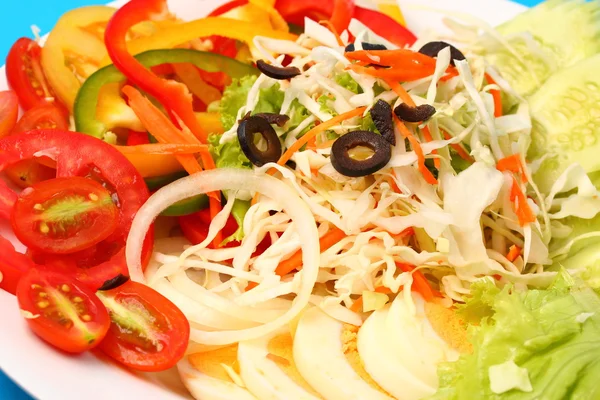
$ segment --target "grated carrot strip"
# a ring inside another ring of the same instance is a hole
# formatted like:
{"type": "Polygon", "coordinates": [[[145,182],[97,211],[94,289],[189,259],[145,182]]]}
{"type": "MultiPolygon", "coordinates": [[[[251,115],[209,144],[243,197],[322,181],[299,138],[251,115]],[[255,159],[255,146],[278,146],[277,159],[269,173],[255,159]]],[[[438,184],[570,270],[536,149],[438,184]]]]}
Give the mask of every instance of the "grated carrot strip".
{"type": "MultiPolygon", "coordinates": [[[[502,116],[503,115],[501,94],[500,90],[494,89],[489,91],[492,96],[493,96],[494,102],[494,116],[497,118],[502,116]]],[[[496,85],[497,84],[495,80],[487,73],[484,74],[485,78],[488,82],[490,84],[496,85]]]]}
{"type": "Polygon", "coordinates": [[[419,169],[428,184],[436,184],[437,180],[425,165],[425,158],[424,153],[418,140],[413,134],[399,118],[394,114],[393,117],[396,124],[402,136],[406,139],[408,139],[411,145],[417,156],[418,160],[419,169]]]}
{"type": "Polygon", "coordinates": [[[516,245],[512,245],[511,247],[510,245],[509,251],[506,257],[510,262],[513,262],[518,258],[521,253],[522,249],[518,246],[516,245]]]}
{"type": "MultiPolygon", "coordinates": [[[[422,131],[426,142],[432,142],[433,138],[428,126],[425,126],[422,131]]],[[[441,161],[438,157],[434,159],[434,164],[435,168],[439,170],[441,167],[441,161]]],[[[438,150],[434,150],[431,154],[438,154],[438,150]]]]}
{"type": "MultiPolygon", "coordinates": [[[[472,163],[474,162],[474,160],[466,151],[461,145],[457,143],[454,143],[450,145],[458,154],[463,159],[472,163]]],[[[452,136],[447,132],[443,130],[441,131],[443,134],[445,139],[448,140],[452,139],[452,136]]]]}

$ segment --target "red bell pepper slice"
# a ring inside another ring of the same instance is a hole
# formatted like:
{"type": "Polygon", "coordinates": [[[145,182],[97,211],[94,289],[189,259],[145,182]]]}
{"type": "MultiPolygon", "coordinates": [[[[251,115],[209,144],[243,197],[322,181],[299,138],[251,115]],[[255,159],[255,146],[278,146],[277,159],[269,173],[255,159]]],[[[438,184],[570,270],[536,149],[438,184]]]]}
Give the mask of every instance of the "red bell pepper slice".
{"type": "Polygon", "coordinates": [[[105,42],[108,53],[114,64],[129,80],[157,99],[164,105],[175,124],[180,126],[179,118],[203,143],[207,143],[207,133],[203,130],[195,116],[193,106],[192,97],[184,85],[173,81],[162,79],[141,64],[128,52],[126,44],[126,36],[131,27],[143,21],[155,19],[168,13],[166,0],[132,0],[117,11],[108,23],[105,34],[105,42]]]}
{"type": "Polygon", "coordinates": [[[416,36],[406,28],[401,25],[392,18],[380,12],[356,6],[355,7],[354,0],[338,0],[334,1],[312,0],[277,0],[275,8],[287,22],[302,26],[304,25],[304,18],[307,17],[317,21],[329,19],[340,33],[347,28],[351,18],[355,18],[364,24],[377,34],[385,38],[391,42],[401,47],[408,45],[412,45],[416,40],[416,36]]]}
{"type": "Polygon", "coordinates": [[[248,0],[234,0],[226,3],[218,7],[211,12],[208,16],[211,17],[216,17],[226,13],[238,7],[245,6],[248,2],[248,0]]]}
{"type": "Polygon", "coordinates": [[[409,30],[401,25],[390,17],[380,12],[360,7],[355,7],[353,18],[359,20],[375,33],[380,36],[385,38],[399,47],[409,46],[415,43],[417,39],[415,35],[409,30]]]}
{"type": "Polygon", "coordinates": [[[353,15],[355,11],[355,0],[334,0],[334,6],[330,21],[335,29],[339,33],[343,32],[348,26],[353,15]]]}

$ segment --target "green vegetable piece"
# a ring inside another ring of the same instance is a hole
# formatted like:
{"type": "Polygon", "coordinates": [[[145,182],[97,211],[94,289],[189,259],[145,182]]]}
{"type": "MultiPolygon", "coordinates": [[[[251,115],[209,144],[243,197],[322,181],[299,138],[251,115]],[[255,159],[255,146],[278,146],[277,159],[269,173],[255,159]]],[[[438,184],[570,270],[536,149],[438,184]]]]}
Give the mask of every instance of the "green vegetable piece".
{"type": "Polygon", "coordinates": [[[438,371],[440,382],[439,391],[431,398],[449,400],[494,399],[540,399],[551,400],[574,399],[600,399],[600,388],[597,384],[597,378],[600,374],[600,297],[588,287],[578,282],[563,269],[559,271],[555,282],[546,290],[530,290],[521,292],[509,286],[498,290],[491,278],[475,282],[471,286],[472,295],[460,313],[471,321],[469,329],[473,345],[473,353],[461,356],[458,361],[441,364],[438,371]],[[498,368],[504,371],[504,383],[497,380],[498,368]]]}
{"type": "Polygon", "coordinates": [[[208,206],[208,197],[204,194],[195,196],[185,199],[173,204],[163,211],[160,215],[164,216],[175,217],[189,215],[204,209],[208,206]]]}
{"type": "Polygon", "coordinates": [[[572,163],[579,162],[588,173],[600,171],[600,159],[598,155],[600,148],[600,126],[598,122],[600,98],[600,76],[597,72],[600,68],[600,54],[583,61],[570,68],[562,70],[551,77],[530,100],[530,108],[533,119],[532,142],[528,155],[531,160],[544,156],[548,157],[534,177],[535,181],[543,193],[547,193],[560,174],[572,163]]]}
{"type": "Polygon", "coordinates": [[[498,28],[499,33],[506,37],[510,45],[518,55],[518,58],[505,47],[499,44],[490,49],[490,43],[482,43],[488,61],[497,68],[503,77],[507,79],[515,90],[525,96],[531,95],[555,72],[600,52],[600,3],[581,0],[548,0],[525,12],[498,28]],[[534,52],[524,37],[531,37],[541,52],[534,52]]]}
{"type": "Polygon", "coordinates": [[[184,171],[179,171],[168,175],[153,177],[144,178],[145,182],[147,186],[150,191],[154,191],[159,189],[162,187],[188,175],[188,173],[184,171]]]}
{"type": "MultiPolygon", "coordinates": [[[[165,50],[153,50],[142,53],[136,56],[137,60],[148,68],[167,63],[191,63],[205,71],[212,72],[223,72],[235,79],[251,75],[257,75],[258,71],[251,66],[227,57],[212,53],[186,49],[167,49],[165,50]]],[[[114,65],[109,65],[95,72],[81,86],[74,104],[74,118],[77,131],[99,138],[103,139],[107,131],[106,126],[96,119],[96,109],[101,88],[107,84],[125,82],[126,78],[114,65]]]]}
{"type": "Polygon", "coordinates": [[[335,78],[336,83],[354,93],[359,94],[363,93],[363,91],[359,84],[352,77],[349,73],[345,72],[344,73],[336,75],[335,78]]]}
{"type": "MultiPolygon", "coordinates": [[[[249,92],[258,77],[250,75],[235,80],[225,89],[220,104],[221,121],[225,130],[231,129],[236,123],[239,109],[246,105],[249,92]]],[[[268,88],[259,89],[259,99],[257,104],[253,111],[254,114],[261,113],[279,113],[284,97],[284,92],[280,90],[280,84],[275,84],[268,88]]]]}

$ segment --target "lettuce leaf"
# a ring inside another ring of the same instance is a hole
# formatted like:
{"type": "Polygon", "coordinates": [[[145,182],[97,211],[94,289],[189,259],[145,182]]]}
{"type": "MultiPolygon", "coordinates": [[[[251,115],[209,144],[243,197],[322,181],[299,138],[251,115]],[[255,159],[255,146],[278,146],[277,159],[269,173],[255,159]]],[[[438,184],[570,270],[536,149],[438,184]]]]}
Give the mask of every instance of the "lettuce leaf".
{"type": "Polygon", "coordinates": [[[335,76],[335,80],[337,84],[356,94],[360,94],[364,92],[356,81],[352,77],[349,73],[345,72],[335,76]]]}
{"type": "Polygon", "coordinates": [[[501,290],[497,289],[491,280],[482,280],[473,284],[472,296],[459,312],[472,323],[469,328],[474,350],[472,354],[464,355],[456,362],[442,364],[439,369],[440,387],[433,399],[555,399],[600,399],[600,386],[596,385],[600,372],[600,297],[586,285],[577,284],[565,270],[561,270],[552,286],[545,290],[533,290],[518,292],[508,286],[501,290]],[[498,382],[498,370],[510,371],[498,382]]]}
{"type": "MultiPolygon", "coordinates": [[[[225,130],[229,130],[235,125],[239,109],[246,105],[248,94],[253,85],[256,82],[257,76],[250,75],[239,79],[234,79],[232,83],[224,90],[223,96],[220,102],[219,109],[221,116],[221,121],[225,130]]],[[[254,113],[279,113],[284,97],[284,92],[280,90],[280,84],[275,84],[268,88],[264,88],[259,91],[259,100],[254,110],[254,113]]]]}

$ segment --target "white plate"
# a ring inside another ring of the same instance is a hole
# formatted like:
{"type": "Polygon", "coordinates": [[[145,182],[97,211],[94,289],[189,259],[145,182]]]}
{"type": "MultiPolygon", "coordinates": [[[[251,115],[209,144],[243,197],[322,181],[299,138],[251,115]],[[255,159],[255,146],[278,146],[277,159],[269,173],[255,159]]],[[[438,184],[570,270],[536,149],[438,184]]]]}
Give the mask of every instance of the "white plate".
{"type": "MultiPolygon", "coordinates": [[[[42,399],[72,400],[89,399],[158,399],[171,400],[189,398],[176,377],[168,374],[154,375],[138,375],[119,367],[112,363],[98,358],[91,354],[76,356],[65,355],[48,346],[32,334],[21,316],[15,298],[0,289],[0,368],[33,396],[42,399]]],[[[523,10],[523,6],[504,0],[399,0],[410,28],[417,34],[428,28],[441,28],[441,16],[430,10],[422,10],[424,6],[441,10],[448,10],[474,15],[494,25],[510,19],[523,10]]],[[[169,4],[172,11],[184,19],[192,19],[201,17],[224,2],[224,0],[170,0],[169,4]]],[[[0,235],[13,237],[5,222],[0,222],[0,235]]],[[[7,88],[4,69],[0,67],[0,90],[7,88]]]]}

